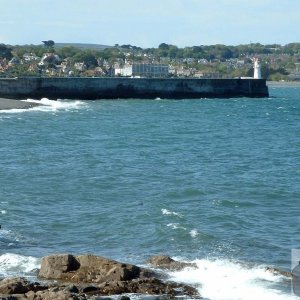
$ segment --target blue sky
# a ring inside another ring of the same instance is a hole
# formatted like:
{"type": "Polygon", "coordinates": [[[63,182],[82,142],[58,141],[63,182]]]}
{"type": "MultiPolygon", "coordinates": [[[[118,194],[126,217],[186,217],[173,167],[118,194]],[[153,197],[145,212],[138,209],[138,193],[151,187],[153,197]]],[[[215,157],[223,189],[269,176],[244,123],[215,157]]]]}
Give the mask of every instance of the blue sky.
{"type": "Polygon", "coordinates": [[[40,44],[42,40],[53,40],[57,42],[70,42],[103,44],[107,45],[122,44],[130,44],[142,47],[156,47],[163,42],[181,47],[197,45],[225,44],[230,45],[246,44],[251,42],[256,43],[268,44],[272,43],[285,44],[293,42],[300,42],[300,0],[13,0],[0,0],[0,43],[11,44],[40,44]]]}

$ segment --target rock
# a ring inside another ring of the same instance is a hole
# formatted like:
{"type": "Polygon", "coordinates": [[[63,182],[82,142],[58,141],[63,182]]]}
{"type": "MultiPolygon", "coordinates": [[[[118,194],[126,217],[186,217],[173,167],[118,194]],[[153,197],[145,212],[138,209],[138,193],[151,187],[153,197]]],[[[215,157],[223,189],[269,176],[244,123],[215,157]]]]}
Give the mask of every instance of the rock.
{"type": "Polygon", "coordinates": [[[188,296],[190,297],[198,295],[197,290],[184,284],[180,284],[172,282],[163,282],[162,280],[155,278],[150,278],[146,279],[134,280],[128,283],[127,287],[128,293],[138,293],[143,294],[158,295],[167,294],[171,296],[188,296]]]}
{"type": "Polygon", "coordinates": [[[266,270],[276,275],[280,275],[290,278],[292,278],[292,273],[287,271],[283,271],[279,269],[271,267],[266,267],[266,270]]]}
{"type": "Polygon", "coordinates": [[[26,279],[22,278],[6,278],[0,282],[0,294],[24,294],[30,290],[28,287],[29,283],[26,279]]]}
{"type": "Polygon", "coordinates": [[[70,285],[66,287],[65,286],[64,290],[69,292],[72,293],[79,293],[79,289],[74,285],[70,285]]]}
{"type": "Polygon", "coordinates": [[[34,299],[43,300],[77,300],[81,299],[78,297],[78,295],[65,291],[52,291],[49,290],[45,291],[37,292],[34,299]]]}
{"type": "Polygon", "coordinates": [[[99,256],[89,255],[73,256],[69,254],[65,254],[61,255],[55,255],[44,257],[41,262],[41,268],[38,276],[45,279],[57,279],[70,282],[76,282],[99,283],[107,281],[125,281],[137,278],[150,276],[149,272],[134,265],[122,263],[99,256]]]}
{"type": "Polygon", "coordinates": [[[196,264],[192,263],[188,263],[176,261],[169,257],[170,256],[160,255],[156,255],[158,256],[153,256],[148,259],[147,262],[148,263],[154,267],[161,269],[165,269],[175,271],[181,270],[187,267],[196,267],[196,264]]]}
{"type": "Polygon", "coordinates": [[[34,300],[36,295],[35,296],[35,292],[34,291],[30,291],[25,294],[26,299],[30,300],[34,300]]]}
{"type": "Polygon", "coordinates": [[[78,262],[73,255],[67,254],[62,254],[58,255],[54,255],[48,256],[42,258],[40,272],[39,270],[38,276],[42,278],[56,279],[60,279],[63,275],[65,273],[72,272],[70,271],[75,271],[79,268],[79,264],[78,262]]]}
{"type": "Polygon", "coordinates": [[[0,294],[24,294],[30,291],[35,291],[44,290],[48,288],[44,286],[42,286],[38,283],[32,283],[27,280],[28,279],[22,278],[6,278],[0,282],[0,294]]]}
{"type": "MultiPolygon", "coordinates": [[[[160,275],[150,270],[138,267],[130,264],[126,264],[98,256],[88,255],[75,256],[68,254],[45,256],[41,262],[41,268],[38,276],[43,279],[58,280],[58,282],[53,283],[49,283],[48,289],[44,291],[38,291],[34,294],[28,291],[28,299],[37,300],[49,300],[56,299],[61,300],[70,299],[79,300],[101,298],[102,296],[119,295],[123,295],[124,300],[131,300],[125,298],[124,294],[168,295],[168,297],[199,297],[197,290],[189,286],[172,282],[166,282],[159,279],[160,275]]],[[[195,265],[178,262],[166,256],[159,256],[150,259],[149,262],[157,267],[167,269],[176,270],[195,265]]]]}
{"type": "Polygon", "coordinates": [[[95,293],[97,291],[98,293],[99,289],[99,288],[95,286],[86,286],[82,288],[81,291],[83,293],[88,293],[92,294],[90,293],[95,293]]]}
{"type": "Polygon", "coordinates": [[[120,300],[130,300],[130,297],[125,295],[122,295],[120,298],[120,300]]]}
{"type": "Polygon", "coordinates": [[[82,292],[90,296],[93,295],[108,295],[135,294],[160,295],[169,295],[173,297],[178,296],[185,296],[194,297],[199,296],[197,290],[189,286],[183,284],[179,284],[172,282],[164,282],[158,279],[154,278],[147,278],[143,279],[137,279],[129,281],[112,281],[103,283],[96,286],[88,286],[82,289],[82,292]]]}
{"type": "Polygon", "coordinates": [[[1,296],[0,294],[0,300],[22,300],[16,296],[11,295],[7,296],[1,296]]]}

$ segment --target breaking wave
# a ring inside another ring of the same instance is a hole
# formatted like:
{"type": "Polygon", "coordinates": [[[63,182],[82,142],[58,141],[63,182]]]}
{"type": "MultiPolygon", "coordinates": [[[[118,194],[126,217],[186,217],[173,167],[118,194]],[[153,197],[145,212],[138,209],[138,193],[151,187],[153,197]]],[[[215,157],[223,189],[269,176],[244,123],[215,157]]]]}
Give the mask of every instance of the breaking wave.
{"type": "Polygon", "coordinates": [[[41,111],[48,111],[67,110],[79,109],[86,106],[86,102],[78,100],[74,101],[68,100],[59,100],[61,99],[55,100],[51,100],[47,98],[43,98],[40,100],[34,100],[30,99],[24,100],[22,101],[31,102],[32,102],[41,104],[41,106],[35,107],[30,110],[41,111]]]}
{"type": "Polygon", "coordinates": [[[31,99],[23,100],[20,101],[40,104],[40,106],[36,106],[28,109],[17,109],[1,110],[1,113],[19,113],[31,111],[51,112],[62,111],[66,111],[75,110],[83,108],[87,106],[86,102],[78,100],[72,101],[74,100],[60,100],[62,99],[55,100],[51,100],[47,98],[43,98],[40,100],[35,100],[31,99]]]}
{"type": "Polygon", "coordinates": [[[190,267],[183,270],[169,273],[170,279],[179,282],[183,282],[195,286],[203,298],[213,300],[252,300],[254,299],[267,300],[297,299],[291,292],[289,279],[281,275],[275,274],[269,271],[263,266],[250,267],[245,265],[227,260],[218,259],[220,260],[199,259],[191,262],[197,266],[194,268],[190,267]],[[286,292],[281,291],[286,289],[286,292]]]}
{"type": "Polygon", "coordinates": [[[7,253],[0,255],[0,276],[4,277],[5,276],[28,276],[32,275],[34,269],[39,268],[40,266],[40,260],[34,257],[30,256],[24,256],[16,254],[10,253],[7,253]]]}
{"type": "Polygon", "coordinates": [[[165,215],[171,215],[181,217],[183,216],[179,213],[170,211],[170,210],[164,208],[162,209],[161,210],[162,214],[165,215]]]}

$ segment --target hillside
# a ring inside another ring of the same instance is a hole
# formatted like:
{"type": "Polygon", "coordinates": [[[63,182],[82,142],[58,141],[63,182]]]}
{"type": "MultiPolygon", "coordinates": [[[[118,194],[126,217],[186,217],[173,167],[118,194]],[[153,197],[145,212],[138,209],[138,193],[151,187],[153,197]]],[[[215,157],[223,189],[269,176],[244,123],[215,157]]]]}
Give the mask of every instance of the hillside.
{"type": "Polygon", "coordinates": [[[92,44],[78,43],[55,43],[55,46],[53,46],[57,49],[60,49],[65,47],[70,46],[83,50],[88,50],[86,49],[95,50],[102,50],[107,48],[111,48],[112,46],[96,44],[92,44]]]}

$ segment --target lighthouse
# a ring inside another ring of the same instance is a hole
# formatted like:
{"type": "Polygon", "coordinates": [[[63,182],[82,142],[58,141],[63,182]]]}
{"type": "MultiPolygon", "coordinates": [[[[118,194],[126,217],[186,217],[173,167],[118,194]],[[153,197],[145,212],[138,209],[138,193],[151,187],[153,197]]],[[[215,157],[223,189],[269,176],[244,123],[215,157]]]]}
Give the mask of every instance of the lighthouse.
{"type": "Polygon", "coordinates": [[[254,79],[259,79],[263,78],[261,76],[261,66],[258,60],[258,58],[254,58],[253,60],[254,64],[254,79]]]}

